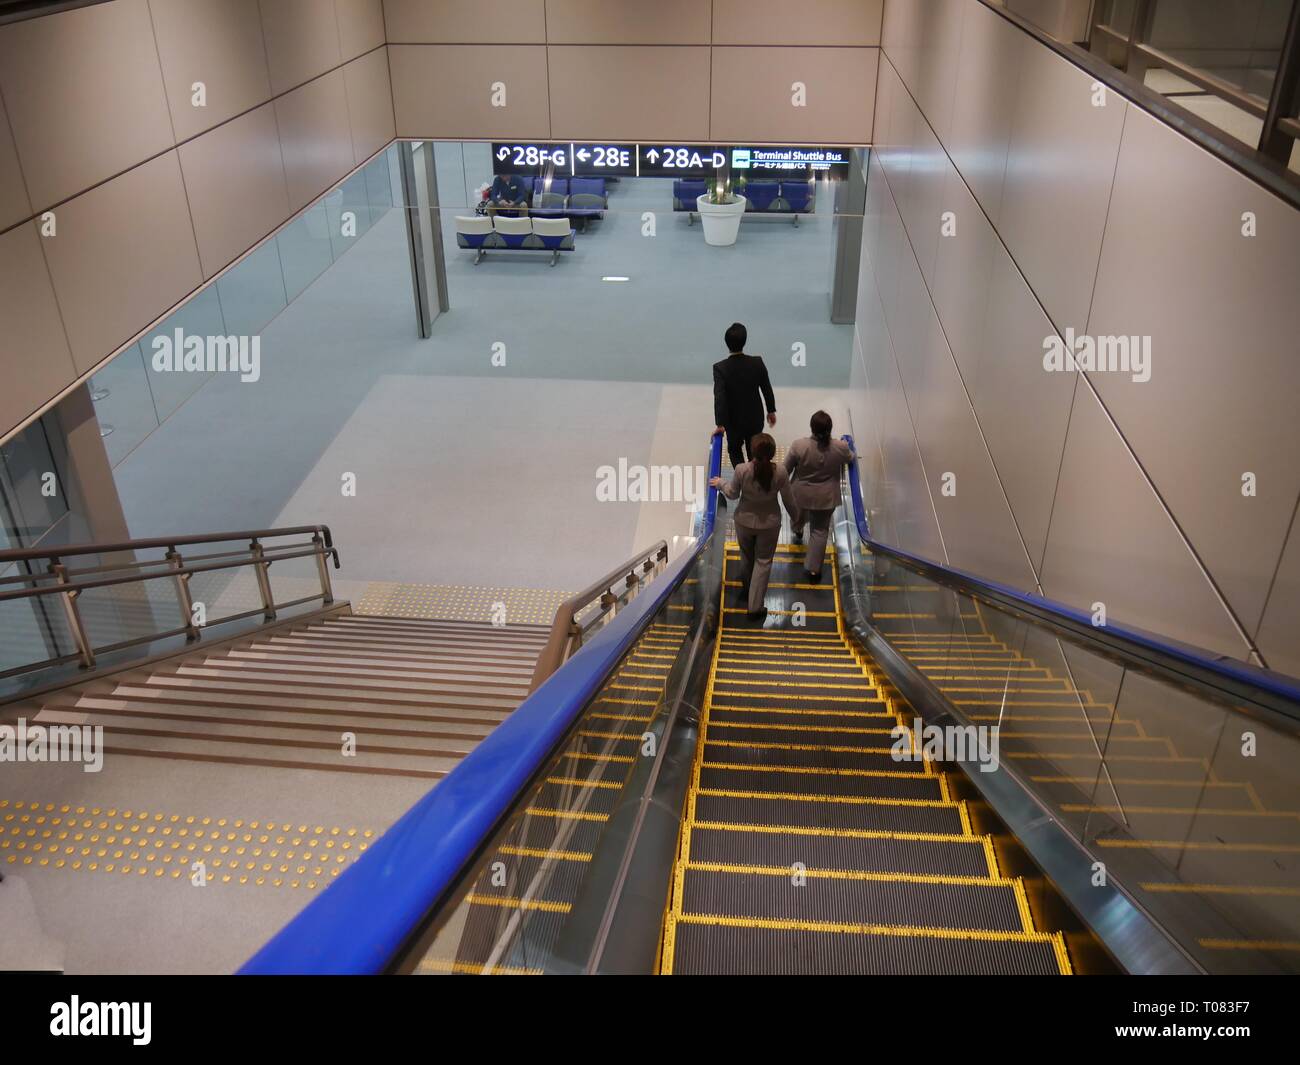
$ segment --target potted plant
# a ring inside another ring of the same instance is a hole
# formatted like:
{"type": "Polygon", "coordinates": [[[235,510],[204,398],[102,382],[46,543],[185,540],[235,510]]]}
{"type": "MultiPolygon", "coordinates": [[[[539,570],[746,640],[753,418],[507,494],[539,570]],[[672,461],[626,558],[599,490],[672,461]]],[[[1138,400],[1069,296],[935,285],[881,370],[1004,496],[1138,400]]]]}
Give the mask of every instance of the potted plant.
{"type": "Polygon", "coordinates": [[[725,176],[719,176],[710,180],[706,193],[697,198],[697,212],[701,218],[706,243],[712,246],[731,246],[737,241],[741,218],[746,210],[747,200],[740,192],[745,180],[741,178],[737,189],[733,190],[729,178],[725,176]]]}

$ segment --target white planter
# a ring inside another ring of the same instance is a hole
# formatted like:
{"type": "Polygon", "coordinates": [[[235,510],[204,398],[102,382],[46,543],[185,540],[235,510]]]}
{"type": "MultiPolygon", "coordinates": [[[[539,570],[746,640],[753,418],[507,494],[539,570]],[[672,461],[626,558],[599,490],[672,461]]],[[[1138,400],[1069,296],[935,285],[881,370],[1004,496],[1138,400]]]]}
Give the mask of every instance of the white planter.
{"type": "Polygon", "coordinates": [[[738,236],[741,219],[746,209],[747,202],[744,196],[735,196],[735,202],[723,204],[709,203],[707,194],[697,198],[697,212],[701,218],[706,244],[713,246],[729,246],[735,243],[738,236]]]}

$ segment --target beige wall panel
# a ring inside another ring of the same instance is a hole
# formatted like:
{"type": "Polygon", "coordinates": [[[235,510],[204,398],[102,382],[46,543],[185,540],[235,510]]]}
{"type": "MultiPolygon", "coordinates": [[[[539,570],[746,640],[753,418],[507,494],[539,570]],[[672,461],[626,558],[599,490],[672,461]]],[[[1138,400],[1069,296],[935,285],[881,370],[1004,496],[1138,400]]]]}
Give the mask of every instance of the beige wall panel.
{"type": "Polygon", "coordinates": [[[1155,119],[1132,109],[1126,123],[1089,328],[1090,334],[1151,336],[1152,362],[1149,382],[1134,382],[1131,375],[1107,372],[1093,375],[1098,392],[1248,632],[1256,630],[1300,488],[1300,421],[1295,412],[1300,390],[1300,298],[1300,214],[1155,119]],[[1242,495],[1242,474],[1256,474],[1257,494],[1242,495]],[[1243,212],[1254,213],[1257,235],[1243,237],[1243,212]]]}
{"type": "Polygon", "coordinates": [[[179,153],[205,277],[213,275],[284,221],[290,212],[273,103],[267,104],[180,147],[179,153]]]}
{"type": "Polygon", "coordinates": [[[714,47],[712,61],[712,97],[710,138],[721,140],[794,142],[798,143],[870,143],[879,50],[874,48],[782,48],[714,47]],[[806,86],[806,106],[792,107],[792,83],[801,82],[806,86]]]}
{"type": "Polygon", "coordinates": [[[999,229],[1013,255],[1057,327],[1085,330],[1127,103],[1118,94],[1107,92],[1105,106],[1093,106],[1092,78],[1044,46],[1029,47],[1024,56],[1009,150],[999,229]]]}
{"type": "Polygon", "coordinates": [[[556,44],[710,44],[710,5],[693,0],[657,0],[652,4],[637,0],[546,0],[546,28],[548,43],[556,44]]]}
{"type": "Polygon", "coordinates": [[[549,61],[553,130],[555,137],[581,139],[707,139],[709,135],[709,49],[704,47],[590,46],[552,46],[549,61]]]}
{"type": "Polygon", "coordinates": [[[784,0],[713,0],[713,43],[740,45],[816,45],[865,46],[880,44],[883,0],[800,0],[796,5],[784,0]]]}
{"type": "Polygon", "coordinates": [[[988,216],[997,224],[1000,215],[1008,149],[1023,53],[1031,46],[1026,36],[1005,19],[978,2],[970,2],[966,10],[956,80],[961,90],[954,95],[952,119],[945,147],[988,216]]]}
{"type": "Polygon", "coordinates": [[[1079,382],[1072,411],[1042,573],[1044,594],[1091,612],[1093,602],[1104,602],[1110,622],[1129,624],[1242,659],[1248,650],[1170,519],[1085,382],[1079,382]]]}
{"type": "Polygon", "coordinates": [[[13,225],[31,216],[32,210],[3,105],[0,101],[0,230],[13,225]]]}
{"type": "Polygon", "coordinates": [[[199,285],[203,279],[176,152],[168,152],[66,203],[58,212],[58,237],[46,238],[43,245],[78,372],[85,372],[199,285]]]}
{"type": "Polygon", "coordinates": [[[43,256],[37,223],[18,226],[0,236],[0,320],[5,326],[0,332],[0,372],[6,385],[0,391],[0,436],[7,432],[77,377],[43,256]]]}
{"type": "Polygon", "coordinates": [[[385,40],[385,33],[382,0],[335,0],[340,43],[341,58],[345,62],[382,45],[385,40]]]}
{"type": "Polygon", "coordinates": [[[346,65],[344,71],[348,110],[350,120],[354,163],[361,163],[395,136],[395,129],[386,49],[380,48],[346,65]]]}
{"type": "Polygon", "coordinates": [[[1042,371],[1042,341],[1054,329],[957,173],[952,171],[945,189],[943,210],[953,210],[958,220],[955,234],[940,239],[933,296],[995,466],[1034,566],[1040,568],[1075,384],[1074,375],[1042,371]]]}
{"type": "Polygon", "coordinates": [[[1284,551],[1256,640],[1257,646],[1271,668],[1295,677],[1300,677],[1300,523],[1292,526],[1288,543],[1284,551]]]}
{"type": "Polygon", "coordinates": [[[266,101],[271,94],[258,0],[149,0],[172,121],[178,140],[186,140],[266,101]],[[202,81],[206,91],[206,107],[192,106],[193,84],[202,81]]]}
{"type": "Polygon", "coordinates": [[[0,27],[0,84],[33,209],[39,211],[127,169],[173,145],[173,134],[146,0],[117,0],[0,27]]]}
{"type": "Polygon", "coordinates": [[[399,45],[388,47],[393,91],[393,102],[398,136],[440,138],[547,138],[551,134],[548,107],[546,50],[543,46],[399,45]],[[492,107],[492,84],[501,81],[507,86],[506,107],[492,107]]]}
{"type": "Polygon", "coordinates": [[[928,121],[940,139],[946,140],[950,132],[954,98],[957,85],[956,74],[965,14],[972,0],[918,0],[922,13],[920,45],[917,51],[914,81],[908,81],[913,95],[928,121]]]}
{"type": "Polygon", "coordinates": [[[260,0],[264,37],[273,94],[279,95],[339,65],[341,58],[338,24],[334,0],[260,0]]]}
{"type": "Polygon", "coordinates": [[[383,0],[388,43],[479,43],[544,44],[546,40],[546,0],[383,0]]]}
{"type": "Polygon", "coordinates": [[[336,70],[297,89],[273,102],[280,138],[290,211],[296,211],[340,181],[354,167],[354,161],[344,71],[336,70]]]}

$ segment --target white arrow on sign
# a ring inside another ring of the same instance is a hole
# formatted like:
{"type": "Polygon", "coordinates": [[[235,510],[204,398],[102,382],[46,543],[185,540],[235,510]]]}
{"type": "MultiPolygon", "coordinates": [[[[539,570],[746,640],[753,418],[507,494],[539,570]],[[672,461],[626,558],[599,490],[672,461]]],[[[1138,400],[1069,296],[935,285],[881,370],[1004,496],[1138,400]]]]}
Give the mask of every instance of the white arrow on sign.
{"type": "Polygon", "coordinates": [[[656,163],[660,153],[655,149],[650,149],[647,153],[647,157],[652,164],[656,163]]]}
{"type": "Polygon", "coordinates": [[[576,153],[578,159],[585,162],[590,157],[590,153],[585,149],[579,149],[576,153]]]}
{"type": "Polygon", "coordinates": [[[497,152],[497,157],[499,160],[503,160],[509,156],[511,148],[504,146],[497,152]]]}

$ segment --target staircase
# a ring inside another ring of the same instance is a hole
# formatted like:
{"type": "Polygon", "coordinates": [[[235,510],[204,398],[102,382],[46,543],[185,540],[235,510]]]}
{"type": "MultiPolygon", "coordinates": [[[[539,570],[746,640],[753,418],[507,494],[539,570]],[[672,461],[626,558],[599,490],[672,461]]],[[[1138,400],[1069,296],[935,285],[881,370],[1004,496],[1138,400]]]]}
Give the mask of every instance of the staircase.
{"type": "Polygon", "coordinates": [[[770,610],[764,629],[746,624],[744,606],[726,603],[738,586],[739,553],[727,544],[723,619],[686,808],[672,893],[664,931],[663,972],[685,974],[978,973],[1069,974],[1071,967],[1062,936],[1035,929],[1022,882],[1001,873],[991,839],[973,831],[965,803],[956,798],[946,774],[928,760],[901,763],[891,756],[891,730],[907,721],[906,706],[888,693],[872,662],[860,656],[839,632],[836,585],[803,583],[802,547],[779,546],[767,601],[783,600],[784,609],[770,610]]]}
{"type": "Polygon", "coordinates": [[[30,704],[26,714],[38,725],[104,725],[106,755],[158,758],[340,773],[372,774],[441,779],[525,698],[535,659],[546,641],[546,628],[336,614],[316,621],[260,631],[253,637],[91,683],[30,704]]]}

